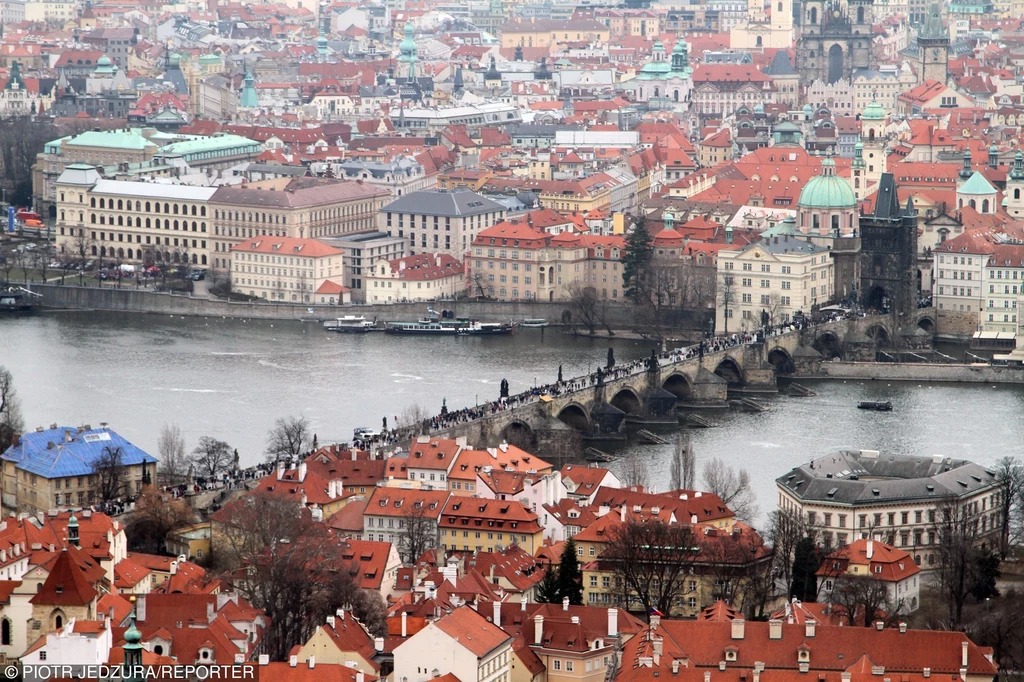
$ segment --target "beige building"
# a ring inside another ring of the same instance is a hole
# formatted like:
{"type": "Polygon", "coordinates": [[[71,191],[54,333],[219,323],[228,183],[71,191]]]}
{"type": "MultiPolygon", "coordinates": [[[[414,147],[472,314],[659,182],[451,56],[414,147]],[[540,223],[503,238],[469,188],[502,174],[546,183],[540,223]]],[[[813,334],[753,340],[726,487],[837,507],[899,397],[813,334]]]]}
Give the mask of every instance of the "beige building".
{"type": "Polygon", "coordinates": [[[530,47],[548,47],[562,43],[572,42],[595,43],[608,43],[610,36],[610,28],[601,22],[592,20],[533,20],[518,22],[508,22],[501,26],[500,31],[501,48],[513,48],[517,46],[530,47]]]}
{"type": "Polygon", "coordinates": [[[127,264],[187,263],[201,267],[209,264],[210,235],[208,202],[216,190],[212,188],[102,179],[94,167],[75,163],[64,170],[55,185],[57,210],[56,233],[57,252],[67,258],[100,258],[127,264]]]}
{"type": "Polygon", "coordinates": [[[733,251],[723,250],[718,253],[718,307],[716,313],[716,333],[754,330],[762,326],[762,316],[766,312],[770,323],[775,324],[791,320],[797,311],[809,312],[812,306],[829,300],[832,294],[833,264],[827,249],[812,243],[801,236],[781,235],[753,243],[733,251]]]}
{"type": "MultiPolygon", "coordinates": [[[[280,178],[247,184],[241,187],[224,187],[217,189],[210,199],[213,222],[211,233],[212,266],[216,272],[229,268],[228,251],[240,240],[267,236],[306,240],[372,231],[376,228],[377,213],[390,195],[386,189],[361,182],[311,177],[295,178],[280,178]]],[[[343,284],[338,269],[338,283],[343,284]]]]}
{"type": "Polygon", "coordinates": [[[431,254],[427,253],[392,260],[382,259],[378,260],[365,278],[366,303],[393,303],[409,301],[423,301],[455,297],[465,292],[465,268],[462,262],[446,254],[431,254]]]}
{"type": "Polygon", "coordinates": [[[480,233],[474,242],[467,278],[467,294],[472,295],[484,295],[504,300],[566,300],[573,284],[582,282],[586,273],[587,249],[578,237],[568,232],[554,235],[539,231],[526,223],[503,222],[480,233]]]}
{"type": "Polygon", "coordinates": [[[462,260],[470,249],[474,239],[481,231],[494,225],[503,219],[505,212],[504,206],[475,192],[467,190],[449,191],[421,191],[408,193],[392,201],[380,209],[379,224],[380,231],[408,240],[407,252],[412,255],[419,253],[446,254],[462,260]]]}
{"type": "Polygon", "coordinates": [[[239,241],[230,250],[232,290],[267,300],[306,303],[312,302],[314,293],[329,280],[337,284],[343,281],[343,252],[313,239],[299,239],[288,237],[259,236],[239,241]]]}
{"type": "Polygon", "coordinates": [[[744,50],[766,48],[788,49],[793,44],[793,8],[791,0],[776,0],[772,2],[770,15],[766,12],[764,0],[748,0],[747,21],[731,28],[729,45],[735,50],[744,50]]]}

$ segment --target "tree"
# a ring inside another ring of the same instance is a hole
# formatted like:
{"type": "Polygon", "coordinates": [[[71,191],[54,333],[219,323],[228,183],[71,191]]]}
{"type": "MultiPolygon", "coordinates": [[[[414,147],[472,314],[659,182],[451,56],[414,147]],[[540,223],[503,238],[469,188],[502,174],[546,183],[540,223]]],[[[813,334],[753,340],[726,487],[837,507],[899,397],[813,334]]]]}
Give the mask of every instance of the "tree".
{"type": "Polygon", "coordinates": [[[14,384],[13,374],[6,368],[0,364],[0,453],[6,451],[13,443],[15,437],[23,432],[24,424],[19,400],[14,384]]]}
{"type": "Polygon", "coordinates": [[[625,488],[647,488],[649,480],[647,463],[635,449],[626,454],[622,460],[622,465],[620,469],[620,479],[625,488]]]}
{"type": "Polygon", "coordinates": [[[199,439],[197,447],[193,450],[192,461],[200,475],[208,479],[214,479],[226,471],[232,460],[232,449],[227,443],[208,436],[204,436],[199,439]]]}
{"type": "Polygon", "coordinates": [[[1000,459],[996,466],[997,477],[1004,486],[1004,490],[997,496],[1000,515],[1001,528],[1000,543],[1000,556],[1005,559],[1011,546],[1011,531],[1013,530],[1015,518],[1021,507],[1021,498],[1024,493],[1024,467],[1016,457],[1007,456],[1000,459]]]}
{"type": "Polygon", "coordinates": [[[809,543],[802,551],[815,547],[817,534],[817,528],[811,526],[800,511],[780,509],[769,514],[765,535],[766,541],[773,547],[774,571],[782,581],[786,595],[796,596],[804,592],[804,587],[794,588],[794,572],[797,548],[806,539],[809,543]]]}
{"type": "Polygon", "coordinates": [[[98,483],[96,493],[99,503],[107,503],[121,498],[127,491],[126,471],[123,463],[124,449],[119,446],[105,446],[102,450],[99,458],[94,462],[93,470],[97,477],[98,483]]]}
{"type": "Polygon", "coordinates": [[[437,529],[436,520],[427,514],[427,508],[422,501],[416,500],[407,503],[400,523],[398,549],[403,561],[407,565],[414,565],[425,551],[437,545],[437,529]]]}
{"type": "Polygon", "coordinates": [[[177,424],[164,424],[158,438],[158,450],[160,457],[160,474],[164,483],[170,485],[180,483],[188,468],[188,460],[185,449],[185,440],[180,428],[177,424]]]}
{"type": "Polygon", "coordinates": [[[14,261],[16,267],[20,268],[22,273],[22,282],[27,283],[28,281],[28,274],[32,266],[32,262],[31,253],[25,250],[16,250],[11,252],[11,257],[14,261]]]}
{"type": "Polygon", "coordinates": [[[39,249],[33,253],[33,268],[39,272],[43,283],[47,281],[50,264],[52,258],[47,249],[39,249]]]}
{"type": "Polygon", "coordinates": [[[129,550],[153,554],[163,554],[165,550],[165,539],[169,532],[193,523],[195,519],[194,512],[183,499],[176,499],[169,495],[150,488],[141,494],[136,503],[126,530],[129,541],[129,550]]]}
{"type": "Polygon", "coordinates": [[[14,257],[14,252],[9,252],[5,255],[0,254],[0,270],[2,270],[4,274],[4,283],[8,285],[11,281],[11,273],[16,265],[16,261],[14,257]]]}
{"type": "Polygon", "coordinates": [[[997,581],[1001,574],[1000,567],[1001,559],[997,553],[981,547],[975,559],[975,571],[970,591],[972,596],[979,601],[999,596],[1000,593],[996,585],[997,581]]]}
{"type": "Polygon", "coordinates": [[[717,457],[705,463],[703,470],[703,480],[706,490],[719,496],[725,504],[731,508],[737,518],[748,523],[758,515],[758,508],[748,472],[744,469],[734,470],[717,457]]]}
{"type": "Polygon", "coordinates": [[[582,586],[582,573],[578,562],[576,542],[570,537],[564,547],[560,559],[557,579],[559,596],[561,600],[568,598],[571,605],[582,605],[583,601],[582,586]]]}
{"type": "Polygon", "coordinates": [[[227,570],[244,575],[235,586],[253,606],[265,611],[269,624],[263,635],[262,649],[274,660],[285,660],[295,642],[306,642],[318,626],[339,607],[350,606],[357,617],[366,618],[374,634],[382,634],[383,608],[381,597],[359,589],[354,579],[361,574],[357,566],[343,559],[346,548],[323,523],[315,521],[306,509],[298,508],[292,500],[266,492],[260,491],[232,501],[216,514],[222,532],[224,552],[218,555],[227,570]]]}
{"type": "Polygon", "coordinates": [[[37,155],[43,151],[46,143],[62,136],[64,132],[49,122],[28,117],[0,121],[0,184],[6,191],[6,199],[13,205],[30,205],[32,200],[32,169],[36,162],[37,155]]]}
{"type": "Polygon", "coordinates": [[[813,539],[809,537],[804,537],[799,540],[794,550],[794,556],[792,568],[792,585],[789,592],[790,596],[805,602],[816,602],[818,595],[816,574],[822,563],[822,557],[813,539]]]}
{"type": "Polygon", "coordinates": [[[558,579],[558,572],[555,566],[548,564],[543,578],[538,588],[536,599],[538,603],[547,603],[556,604],[561,602],[558,579]]]}
{"type": "Polygon", "coordinates": [[[266,452],[268,461],[287,460],[298,459],[307,451],[311,436],[308,420],[304,417],[277,418],[274,426],[268,434],[266,452]]]}
{"type": "Polygon", "coordinates": [[[881,620],[887,624],[895,622],[909,609],[902,599],[895,603],[891,600],[888,584],[884,581],[864,576],[855,576],[843,574],[834,579],[830,602],[835,605],[841,606],[852,626],[872,627],[876,621],[881,620]]]}
{"type": "Polygon", "coordinates": [[[947,606],[948,618],[946,626],[952,629],[959,629],[963,620],[963,609],[967,598],[975,584],[979,553],[978,541],[979,521],[971,506],[954,495],[950,495],[939,502],[936,509],[935,531],[937,538],[937,566],[936,575],[939,585],[939,591],[947,606]]]}
{"type": "Polygon", "coordinates": [[[91,235],[84,227],[79,227],[77,234],[74,234],[71,243],[72,251],[74,255],[78,260],[80,286],[84,281],[84,276],[86,265],[96,247],[95,242],[91,235]]]}
{"type": "Polygon", "coordinates": [[[622,589],[620,596],[621,604],[632,610],[640,610],[649,615],[654,608],[669,617],[685,587],[685,581],[699,553],[698,543],[689,524],[669,524],[659,520],[638,521],[630,519],[615,528],[611,534],[610,541],[601,556],[602,561],[614,567],[617,583],[622,589]]]}
{"type": "Polygon", "coordinates": [[[683,489],[692,490],[696,484],[696,475],[695,471],[696,457],[687,431],[681,431],[677,436],[670,468],[670,474],[671,480],[670,487],[673,491],[683,489]]]}
{"type": "Polygon", "coordinates": [[[728,335],[728,323],[731,311],[736,298],[736,287],[734,275],[726,273],[721,276],[717,289],[717,296],[720,304],[723,310],[723,319],[720,321],[722,326],[724,335],[728,335]]]}
{"type": "Polygon", "coordinates": [[[573,320],[578,320],[587,330],[590,335],[595,335],[598,325],[603,326],[609,335],[615,335],[607,321],[607,302],[598,298],[596,287],[586,285],[575,279],[566,286],[566,292],[573,311],[573,320]]]}
{"type": "Polygon", "coordinates": [[[653,254],[653,240],[645,225],[645,221],[642,217],[635,224],[632,231],[626,236],[623,260],[623,275],[624,295],[637,304],[641,303],[648,294],[648,284],[649,268],[653,254]]]}

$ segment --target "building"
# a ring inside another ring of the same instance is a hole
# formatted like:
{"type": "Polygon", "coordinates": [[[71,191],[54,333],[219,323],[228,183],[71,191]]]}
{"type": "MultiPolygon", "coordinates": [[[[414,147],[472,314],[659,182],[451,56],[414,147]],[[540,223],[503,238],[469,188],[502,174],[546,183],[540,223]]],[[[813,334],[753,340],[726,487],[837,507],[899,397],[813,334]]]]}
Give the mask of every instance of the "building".
{"type": "Polygon", "coordinates": [[[948,29],[944,26],[941,15],[940,3],[934,2],[929,5],[927,15],[919,32],[917,40],[917,60],[916,69],[920,82],[933,81],[944,84],[948,81],[948,60],[950,45],[950,38],[948,29]]]}
{"type": "Polygon", "coordinates": [[[381,207],[377,224],[381,231],[407,240],[407,251],[411,256],[420,253],[446,254],[461,261],[469,251],[474,240],[480,232],[500,222],[505,214],[504,206],[478,193],[467,190],[448,191],[423,191],[406,194],[381,207]]]}
{"type": "Polygon", "coordinates": [[[991,254],[995,252],[994,238],[987,230],[974,230],[944,241],[935,247],[933,253],[933,304],[936,309],[936,324],[941,333],[967,337],[980,330],[980,317],[985,314],[984,270],[991,254]]]}
{"type": "Polygon", "coordinates": [[[331,166],[339,176],[351,180],[362,180],[367,183],[387,188],[393,197],[399,197],[409,193],[433,188],[436,183],[436,174],[427,175],[423,166],[415,158],[402,156],[388,162],[364,161],[356,159],[348,159],[331,166]]]}
{"type": "Polygon", "coordinates": [[[427,682],[442,675],[459,680],[474,680],[478,682],[505,682],[511,679],[512,638],[506,632],[469,606],[462,606],[435,621],[402,642],[394,650],[394,679],[406,682],[427,682]]]}
{"type": "Polygon", "coordinates": [[[230,269],[228,253],[233,245],[241,240],[264,236],[298,239],[317,239],[374,231],[377,213],[389,195],[387,190],[357,181],[350,182],[326,178],[305,177],[291,178],[283,177],[235,187],[219,187],[209,199],[213,222],[210,238],[213,269],[223,271],[230,269]]]}
{"type": "Polygon", "coordinates": [[[547,20],[524,21],[508,22],[502,25],[499,34],[502,48],[526,47],[547,48],[567,42],[589,44],[608,43],[611,32],[609,26],[594,20],[571,20],[567,21],[547,20]]]}
{"type": "Polygon", "coordinates": [[[407,243],[404,237],[392,236],[383,232],[363,232],[321,239],[326,243],[343,251],[344,272],[347,286],[351,291],[353,302],[362,303],[366,301],[365,277],[371,273],[375,264],[382,259],[390,261],[405,256],[407,243]]]}
{"type": "Polygon", "coordinates": [[[716,333],[752,331],[766,324],[775,324],[791,321],[797,311],[809,312],[812,306],[819,305],[829,300],[833,292],[833,262],[827,248],[816,244],[802,236],[784,234],[770,237],[735,250],[723,250],[718,252],[718,308],[716,314],[716,333]]]}
{"type": "Polygon", "coordinates": [[[155,475],[157,460],[104,425],[99,428],[59,426],[55,424],[48,429],[40,428],[23,434],[0,457],[3,463],[2,505],[12,510],[34,513],[70,507],[81,507],[101,501],[101,493],[106,492],[109,499],[138,495],[155,475]],[[123,472],[121,485],[110,486],[105,463],[118,461],[123,472]]]}
{"type": "Polygon", "coordinates": [[[810,525],[820,529],[819,535],[824,548],[842,547],[857,539],[876,539],[909,552],[917,564],[926,570],[935,566],[938,537],[936,524],[941,505],[951,503],[965,506],[980,524],[979,540],[990,543],[998,540],[1001,526],[999,503],[1005,487],[996,474],[970,461],[937,455],[925,457],[898,455],[881,456],[877,450],[838,451],[795,468],[776,480],[780,511],[801,515],[810,525]]]}
{"type": "Polygon", "coordinates": [[[772,77],[752,65],[699,64],[692,74],[693,88],[691,99],[691,110],[703,119],[715,118],[719,120],[732,114],[742,106],[750,106],[754,104],[768,104],[775,101],[774,87],[772,77]]]}
{"type": "Polygon", "coordinates": [[[831,84],[844,79],[847,83],[853,82],[853,72],[858,69],[868,69],[872,67],[871,40],[864,37],[873,35],[873,9],[871,0],[851,0],[846,3],[839,4],[826,0],[803,0],[800,4],[801,17],[800,26],[800,48],[797,52],[797,69],[800,73],[801,83],[806,86],[816,81],[831,84]]]}
{"type": "Polygon", "coordinates": [[[110,262],[150,264],[190,263],[199,267],[210,264],[210,239],[208,203],[216,190],[208,187],[103,179],[93,166],[74,164],[67,167],[55,183],[57,213],[56,244],[58,252],[69,258],[101,258],[110,262]]]}
{"type": "Polygon", "coordinates": [[[689,101],[693,70],[689,65],[688,46],[685,40],[679,35],[673,48],[670,59],[666,58],[665,48],[659,39],[655,43],[652,52],[652,61],[645,65],[637,76],[630,83],[637,101],[648,102],[652,107],[684,105],[689,101]]]}
{"type": "Polygon", "coordinates": [[[919,85],[901,93],[897,98],[898,114],[905,117],[923,114],[926,110],[941,109],[970,108],[974,106],[974,102],[967,96],[941,82],[934,80],[925,80],[919,85]]]}
{"type": "Polygon", "coordinates": [[[760,0],[749,0],[746,21],[731,28],[729,46],[735,50],[754,50],[764,48],[775,48],[788,49],[792,45],[794,36],[793,25],[793,3],[789,0],[777,0],[770,5],[771,11],[770,15],[766,12],[764,3],[760,0]]]}
{"type": "Polygon", "coordinates": [[[543,540],[543,529],[536,514],[516,500],[486,499],[452,496],[448,501],[439,520],[440,545],[449,550],[478,551],[499,551],[510,545],[515,544],[532,555],[541,547],[543,540]]]}
{"type": "Polygon", "coordinates": [[[860,216],[859,287],[861,303],[869,309],[889,312],[897,316],[910,316],[917,308],[920,290],[917,245],[918,231],[917,212],[910,197],[904,207],[900,205],[897,187],[892,173],[882,173],[874,199],[873,213],[860,216]]]}
{"type": "Polygon", "coordinates": [[[484,126],[514,126],[522,123],[522,111],[516,104],[496,101],[489,101],[478,104],[464,104],[456,106],[424,108],[400,108],[397,116],[392,113],[392,120],[396,127],[435,135],[451,125],[463,125],[474,128],[484,126]]]}
{"type": "Polygon", "coordinates": [[[364,527],[363,539],[390,543],[398,547],[403,559],[408,562],[413,562],[419,557],[409,557],[405,546],[407,541],[404,537],[407,532],[420,532],[427,537],[426,549],[438,546],[438,525],[441,514],[450,494],[447,490],[429,490],[399,487],[378,487],[373,490],[363,515],[364,527]],[[418,526],[409,531],[409,525],[418,526]]]}
{"type": "MultiPolygon", "coordinates": [[[[888,597],[885,608],[890,617],[907,615],[920,607],[920,569],[909,553],[876,540],[869,538],[856,540],[850,544],[839,548],[823,560],[817,575],[822,584],[821,599],[833,603],[833,593],[840,581],[857,580],[871,580],[885,583],[888,597]]],[[[849,614],[852,619],[856,614],[849,614]]]]}
{"type": "Polygon", "coordinates": [[[315,239],[299,239],[288,237],[260,237],[240,240],[230,248],[230,276],[233,290],[263,300],[305,303],[313,302],[314,294],[328,283],[343,287],[343,252],[315,239]]]}
{"type": "Polygon", "coordinates": [[[174,556],[200,560],[210,557],[211,549],[211,525],[208,521],[180,528],[168,533],[165,542],[165,548],[168,553],[174,556]]]}
{"type": "Polygon", "coordinates": [[[464,264],[450,255],[424,253],[390,260],[381,258],[365,276],[365,303],[391,303],[452,299],[463,295],[466,287],[464,264]]]}
{"type": "Polygon", "coordinates": [[[314,660],[316,665],[349,665],[356,670],[372,675],[380,675],[381,664],[375,659],[377,652],[374,646],[374,640],[364,626],[350,612],[340,608],[335,616],[328,616],[324,625],[320,625],[297,652],[298,661],[314,660]]]}

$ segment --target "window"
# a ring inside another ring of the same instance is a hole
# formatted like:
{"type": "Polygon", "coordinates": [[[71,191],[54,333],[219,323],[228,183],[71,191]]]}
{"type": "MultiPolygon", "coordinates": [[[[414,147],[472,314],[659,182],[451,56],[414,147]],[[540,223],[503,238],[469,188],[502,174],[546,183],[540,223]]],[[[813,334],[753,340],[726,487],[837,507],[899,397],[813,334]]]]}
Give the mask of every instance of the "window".
{"type": "Polygon", "coordinates": [[[553,669],[557,671],[561,671],[561,660],[557,659],[553,659],[552,661],[553,669]]]}

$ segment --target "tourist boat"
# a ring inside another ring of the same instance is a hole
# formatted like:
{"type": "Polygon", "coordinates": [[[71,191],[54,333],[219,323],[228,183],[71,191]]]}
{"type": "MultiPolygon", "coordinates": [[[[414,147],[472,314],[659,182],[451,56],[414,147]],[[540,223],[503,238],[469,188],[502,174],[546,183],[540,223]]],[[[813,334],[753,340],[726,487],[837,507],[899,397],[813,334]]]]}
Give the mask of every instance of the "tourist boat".
{"type": "Polygon", "coordinates": [[[27,312],[31,312],[34,308],[34,303],[31,296],[39,296],[25,290],[20,290],[13,288],[4,291],[0,291],[0,313],[27,312]]]}
{"type": "Polygon", "coordinates": [[[540,328],[547,327],[548,323],[546,319],[540,318],[531,318],[525,319],[520,323],[520,326],[528,328],[540,328]]]}
{"type": "Polygon", "coordinates": [[[462,335],[472,336],[479,335],[507,335],[514,332],[515,325],[511,323],[482,323],[478,321],[471,321],[467,326],[457,327],[457,334],[462,335]]]}
{"type": "Polygon", "coordinates": [[[863,401],[858,403],[858,409],[862,409],[880,411],[892,411],[893,407],[891,401],[863,401]]]}
{"type": "Polygon", "coordinates": [[[430,318],[424,318],[416,322],[388,322],[385,331],[390,334],[455,336],[458,333],[459,327],[441,322],[430,318]]]}
{"type": "Polygon", "coordinates": [[[325,330],[341,333],[365,333],[376,329],[376,322],[372,320],[368,320],[363,316],[346,315],[324,323],[325,330]]]}

